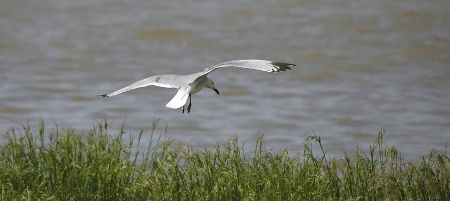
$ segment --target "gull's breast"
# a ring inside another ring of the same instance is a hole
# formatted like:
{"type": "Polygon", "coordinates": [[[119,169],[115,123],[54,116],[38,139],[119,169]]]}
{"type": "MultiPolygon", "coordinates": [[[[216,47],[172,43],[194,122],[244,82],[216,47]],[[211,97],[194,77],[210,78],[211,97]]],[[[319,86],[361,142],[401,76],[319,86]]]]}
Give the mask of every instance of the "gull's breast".
{"type": "Polygon", "coordinates": [[[204,88],[206,84],[206,76],[202,76],[200,77],[193,82],[194,83],[189,84],[190,88],[190,94],[194,94],[198,92],[204,88]]]}

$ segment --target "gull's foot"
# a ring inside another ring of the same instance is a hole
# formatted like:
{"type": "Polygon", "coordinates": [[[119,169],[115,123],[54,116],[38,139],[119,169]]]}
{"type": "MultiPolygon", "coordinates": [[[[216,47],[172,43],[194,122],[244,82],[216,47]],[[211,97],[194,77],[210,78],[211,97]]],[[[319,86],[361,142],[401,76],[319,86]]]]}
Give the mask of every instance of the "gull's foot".
{"type": "Polygon", "coordinates": [[[182,113],[184,113],[184,106],[182,106],[182,110],[181,108],[182,113]]]}
{"type": "Polygon", "coordinates": [[[187,108],[188,113],[190,113],[191,107],[192,104],[190,103],[187,108]]]}

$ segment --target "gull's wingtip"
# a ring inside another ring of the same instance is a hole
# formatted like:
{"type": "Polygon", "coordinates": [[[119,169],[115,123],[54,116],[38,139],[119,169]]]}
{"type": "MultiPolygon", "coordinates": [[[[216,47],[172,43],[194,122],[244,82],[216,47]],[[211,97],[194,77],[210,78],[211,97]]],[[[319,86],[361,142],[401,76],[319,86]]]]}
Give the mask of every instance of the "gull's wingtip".
{"type": "Polygon", "coordinates": [[[109,94],[103,94],[101,95],[97,95],[97,97],[101,99],[111,97],[107,95],[109,94]]]}
{"type": "Polygon", "coordinates": [[[271,62],[271,64],[275,66],[277,68],[275,72],[281,72],[289,70],[292,70],[291,66],[292,67],[297,65],[288,63],[280,62],[271,62]]]}

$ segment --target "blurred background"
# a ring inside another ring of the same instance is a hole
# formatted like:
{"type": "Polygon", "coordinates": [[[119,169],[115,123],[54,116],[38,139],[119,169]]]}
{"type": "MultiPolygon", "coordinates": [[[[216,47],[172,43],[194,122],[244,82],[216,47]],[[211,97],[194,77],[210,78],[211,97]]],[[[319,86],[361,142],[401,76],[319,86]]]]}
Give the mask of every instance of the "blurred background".
{"type": "Polygon", "coordinates": [[[387,145],[394,146],[408,158],[417,159],[435,149],[443,151],[450,137],[450,8],[446,0],[423,1],[419,0],[318,0],[188,0],[184,1],[112,0],[16,0],[0,2],[0,129],[2,134],[11,128],[19,128],[28,121],[35,129],[42,118],[49,128],[74,128],[81,131],[92,128],[96,121],[107,119],[115,134],[124,120],[127,133],[137,134],[144,129],[148,138],[153,122],[159,119],[157,134],[164,134],[167,125],[166,137],[201,148],[225,142],[232,136],[237,136],[252,148],[258,135],[264,135],[267,148],[276,150],[287,148],[291,151],[302,151],[305,139],[314,133],[321,137],[329,155],[342,155],[343,151],[354,151],[356,143],[364,149],[376,141],[378,131],[385,128],[387,145]],[[175,94],[177,90],[152,87],[132,91],[109,99],[97,100],[96,95],[111,92],[139,80],[155,74],[190,74],[219,63],[235,59],[264,59],[297,64],[291,72],[275,74],[239,69],[221,69],[210,74],[221,94],[217,95],[211,90],[204,90],[194,95],[191,114],[186,114],[164,107],[175,94]]]}

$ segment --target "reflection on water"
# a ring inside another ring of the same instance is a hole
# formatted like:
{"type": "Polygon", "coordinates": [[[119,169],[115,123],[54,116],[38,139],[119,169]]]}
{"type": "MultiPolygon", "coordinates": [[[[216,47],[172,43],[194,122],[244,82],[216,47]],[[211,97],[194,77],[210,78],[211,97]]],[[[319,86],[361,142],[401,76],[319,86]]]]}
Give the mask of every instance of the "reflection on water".
{"type": "Polygon", "coordinates": [[[450,132],[450,15],[446,0],[426,1],[357,1],[353,0],[335,1],[254,1],[192,1],[176,2],[135,0],[126,2],[102,0],[88,1],[45,0],[41,1],[5,1],[0,8],[0,123],[2,132],[11,127],[18,127],[28,119],[35,125],[41,117],[48,123],[55,121],[59,127],[90,128],[94,119],[108,119],[114,130],[118,129],[125,117],[128,131],[137,133],[141,129],[151,129],[153,120],[160,118],[168,124],[168,136],[181,142],[207,147],[236,134],[250,145],[258,134],[265,134],[267,146],[275,149],[286,147],[293,151],[301,151],[304,140],[314,132],[321,137],[330,154],[339,155],[345,150],[351,150],[355,141],[362,148],[375,141],[377,132],[382,128],[386,129],[387,143],[395,146],[408,156],[417,158],[433,148],[443,151],[450,132]],[[153,87],[134,91],[107,100],[97,100],[94,95],[109,92],[151,75],[171,73],[188,74],[227,60],[250,58],[266,59],[294,63],[298,66],[288,73],[272,74],[235,69],[218,70],[210,75],[221,92],[219,96],[208,90],[195,94],[191,114],[187,115],[164,107],[176,91],[153,87]]]}

